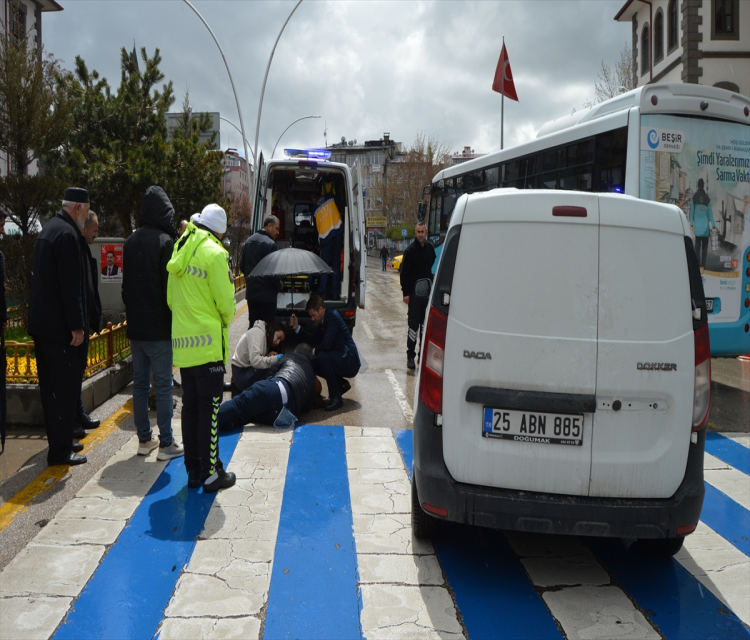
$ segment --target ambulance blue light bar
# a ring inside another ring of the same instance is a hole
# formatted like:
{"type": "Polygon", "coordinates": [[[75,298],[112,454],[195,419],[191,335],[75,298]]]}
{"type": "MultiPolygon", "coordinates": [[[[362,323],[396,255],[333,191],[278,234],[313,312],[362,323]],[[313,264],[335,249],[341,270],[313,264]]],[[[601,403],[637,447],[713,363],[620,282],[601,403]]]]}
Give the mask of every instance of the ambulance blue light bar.
{"type": "Polygon", "coordinates": [[[306,150],[296,149],[284,149],[284,153],[289,157],[294,158],[306,158],[314,160],[327,160],[331,158],[331,153],[329,150],[321,149],[310,149],[306,150]]]}

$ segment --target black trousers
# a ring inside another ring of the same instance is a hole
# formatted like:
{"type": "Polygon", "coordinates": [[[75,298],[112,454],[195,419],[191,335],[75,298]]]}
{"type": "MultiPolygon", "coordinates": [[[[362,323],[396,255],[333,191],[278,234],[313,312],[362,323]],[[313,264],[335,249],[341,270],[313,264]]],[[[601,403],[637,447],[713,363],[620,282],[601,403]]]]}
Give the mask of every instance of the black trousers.
{"type": "Polygon", "coordinates": [[[183,394],[181,420],[185,464],[187,471],[200,471],[209,475],[224,467],[219,457],[218,429],[218,416],[223,394],[223,383],[225,368],[221,361],[197,366],[180,369],[183,394]]]}
{"type": "Polygon", "coordinates": [[[263,320],[268,325],[272,324],[275,320],[276,314],[276,301],[271,301],[269,302],[247,299],[249,324],[249,328],[252,328],[254,324],[257,320],[263,320]]]}
{"type": "Polygon", "coordinates": [[[419,300],[412,294],[408,306],[408,314],[407,318],[408,324],[407,353],[407,357],[414,358],[416,355],[416,346],[420,328],[424,323],[428,300],[419,300]]]}
{"type": "Polygon", "coordinates": [[[324,378],[328,386],[329,397],[341,396],[341,386],[345,378],[352,378],[356,376],[359,370],[359,365],[351,358],[344,358],[341,353],[333,351],[317,353],[312,361],[315,374],[324,378]]]}
{"type": "Polygon", "coordinates": [[[80,397],[83,370],[88,350],[88,338],[81,346],[75,347],[47,341],[35,339],[35,349],[41,399],[49,448],[47,457],[49,464],[68,458],[72,451],[72,434],[77,407],[80,397]]]}
{"type": "Polygon", "coordinates": [[[241,392],[247,389],[257,382],[264,380],[268,377],[271,369],[256,369],[252,367],[243,368],[233,364],[231,365],[232,375],[232,381],[235,386],[241,392]]]}

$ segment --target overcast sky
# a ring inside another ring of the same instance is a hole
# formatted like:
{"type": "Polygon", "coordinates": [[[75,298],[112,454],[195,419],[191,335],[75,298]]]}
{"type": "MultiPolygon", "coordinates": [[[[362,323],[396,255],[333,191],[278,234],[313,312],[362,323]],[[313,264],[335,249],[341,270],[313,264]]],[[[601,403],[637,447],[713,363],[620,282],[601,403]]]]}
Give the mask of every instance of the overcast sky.
{"type": "MultiPolygon", "coordinates": [[[[490,90],[504,35],[520,103],[505,100],[505,147],[531,139],[544,122],[571,112],[594,94],[593,86],[602,59],[612,66],[631,35],[630,25],[613,21],[624,0],[565,0],[394,2],[361,0],[357,2],[304,0],[289,22],[279,42],[269,74],[262,113],[259,145],[267,158],[283,129],[299,116],[322,115],[320,120],[305,120],[294,125],[283,138],[278,148],[323,146],[325,126],[330,144],[343,137],[361,142],[390,133],[393,140],[411,143],[419,131],[435,135],[455,152],[469,144],[477,153],[500,149],[500,95],[490,90]]],[[[195,110],[215,111],[239,125],[231,86],[219,52],[205,26],[182,0],[58,0],[65,11],[43,14],[44,47],[72,70],[76,54],[82,56],[90,69],[97,69],[115,91],[120,81],[120,46],[161,50],[164,79],[173,81],[176,100],[172,110],[177,111],[187,88],[195,110]]],[[[248,140],[253,143],[261,86],[268,57],[279,30],[294,5],[294,1],[196,0],[192,2],[210,24],[226,55],[235,81],[248,140]]],[[[222,121],[221,146],[242,149],[241,136],[222,121]]]]}

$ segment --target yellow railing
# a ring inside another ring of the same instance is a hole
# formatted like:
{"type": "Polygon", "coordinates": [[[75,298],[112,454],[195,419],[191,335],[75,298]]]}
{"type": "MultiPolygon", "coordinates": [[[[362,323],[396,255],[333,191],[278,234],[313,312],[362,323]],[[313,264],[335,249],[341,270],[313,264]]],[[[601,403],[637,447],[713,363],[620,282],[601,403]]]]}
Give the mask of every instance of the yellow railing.
{"type": "MultiPolygon", "coordinates": [[[[99,371],[109,367],[126,356],[130,354],[130,344],[126,334],[128,324],[124,322],[115,326],[110,323],[101,332],[90,337],[87,361],[84,377],[88,377],[99,371]]],[[[6,377],[8,383],[34,383],[38,381],[36,359],[32,353],[34,349],[34,342],[9,342],[5,342],[6,352],[6,364],[7,368],[6,377]]]]}
{"type": "Polygon", "coordinates": [[[234,278],[234,283],[235,293],[245,288],[246,285],[244,273],[234,278]]]}

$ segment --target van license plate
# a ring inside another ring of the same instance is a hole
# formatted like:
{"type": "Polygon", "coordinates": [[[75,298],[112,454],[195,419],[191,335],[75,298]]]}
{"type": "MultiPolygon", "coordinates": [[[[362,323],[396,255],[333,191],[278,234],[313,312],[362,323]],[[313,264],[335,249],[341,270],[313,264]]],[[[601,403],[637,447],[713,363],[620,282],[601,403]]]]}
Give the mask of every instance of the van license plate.
{"type": "Polygon", "coordinates": [[[705,299],[706,309],[707,313],[713,313],[714,301],[712,298],[707,298],[705,299]]]}
{"type": "Polygon", "coordinates": [[[542,444],[552,444],[578,446],[582,446],[583,414],[559,414],[512,410],[485,407],[482,433],[483,437],[542,444]]]}

